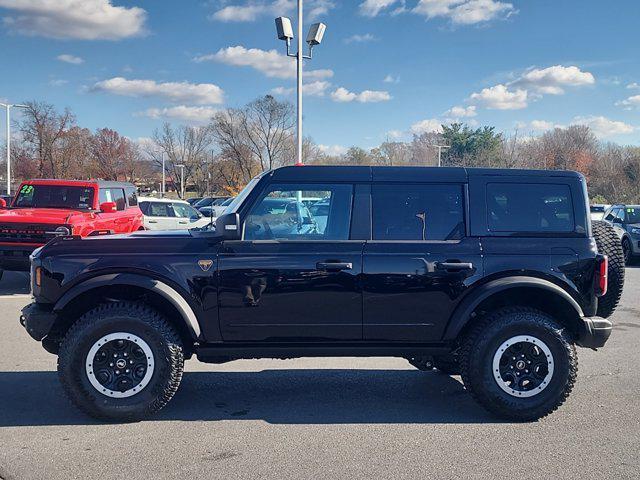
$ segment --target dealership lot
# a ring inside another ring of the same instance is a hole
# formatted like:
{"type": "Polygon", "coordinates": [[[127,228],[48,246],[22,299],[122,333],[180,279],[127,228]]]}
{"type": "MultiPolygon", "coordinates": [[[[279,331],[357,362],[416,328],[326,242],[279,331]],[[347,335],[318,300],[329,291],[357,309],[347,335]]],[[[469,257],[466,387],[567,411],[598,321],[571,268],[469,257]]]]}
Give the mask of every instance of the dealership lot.
{"type": "Polygon", "coordinates": [[[640,268],[629,268],[622,304],[614,316],[615,331],[608,345],[598,352],[579,349],[580,368],[578,382],[570,399],[558,412],[536,423],[516,424],[496,420],[475,404],[462,388],[459,378],[417,371],[402,359],[318,359],[239,361],[219,366],[188,362],[181,389],[167,408],[147,422],[124,425],[102,424],[82,415],[65,399],[55,373],[55,359],[29,338],[17,321],[20,308],[29,302],[26,275],[7,272],[0,286],[0,479],[27,478],[192,478],[453,478],[522,477],[533,478],[638,478],[640,474],[640,348],[640,268]]]}

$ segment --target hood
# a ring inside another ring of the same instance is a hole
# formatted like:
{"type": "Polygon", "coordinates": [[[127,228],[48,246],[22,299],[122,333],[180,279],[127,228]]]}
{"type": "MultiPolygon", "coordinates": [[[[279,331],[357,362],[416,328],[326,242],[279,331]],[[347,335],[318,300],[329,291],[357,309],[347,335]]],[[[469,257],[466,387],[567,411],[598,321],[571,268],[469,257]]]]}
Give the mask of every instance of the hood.
{"type": "Polygon", "coordinates": [[[92,214],[89,212],[65,209],[43,208],[19,208],[15,209],[4,209],[0,210],[0,223],[29,223],[60,224],[69,223],[72,216],[92,214]]]}

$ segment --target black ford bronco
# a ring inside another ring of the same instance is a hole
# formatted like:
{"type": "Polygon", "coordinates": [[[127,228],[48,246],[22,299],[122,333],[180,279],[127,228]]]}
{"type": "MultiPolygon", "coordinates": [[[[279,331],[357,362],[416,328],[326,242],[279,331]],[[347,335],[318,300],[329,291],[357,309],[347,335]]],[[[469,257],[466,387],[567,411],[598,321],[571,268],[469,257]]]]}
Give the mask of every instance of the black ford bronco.
{"type": "Polygon", "coordinates": [[[178,390],[185,360],[195,355],[202,362],[219,363],[248,358],[285,358],[323,356],[402,356],[418,369],[460,374],[467,390],[489,411],[512,420],[535,420],[552,412],[564,402],[572,389],[578,372],[575,345],[595,349],[604,345],[613,329],[609,320],[623,291],[624,257],[616,233],[606,223],[590,221],[585,178],[574,172],[450,168],[338,167],[307,166],[282,168],[263,173],[250,182],[217,221],[215,230],[137,233],[112,237],[59,237],[34,252],[31,261],[33,303],[24,308],[20,321],[30,335],[58,357],[58,375],[70,399],[84,412],[100,419],[135,421],[163,408],[178,390]]]}

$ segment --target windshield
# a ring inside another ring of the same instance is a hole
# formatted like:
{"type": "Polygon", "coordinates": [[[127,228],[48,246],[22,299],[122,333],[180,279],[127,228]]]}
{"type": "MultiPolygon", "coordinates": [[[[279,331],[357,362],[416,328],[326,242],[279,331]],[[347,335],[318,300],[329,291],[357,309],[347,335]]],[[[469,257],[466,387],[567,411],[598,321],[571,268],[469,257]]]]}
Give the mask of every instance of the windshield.
{"type": "Polygon", "coordinates": [[[54,185],[39,185],[23,184],[20,189],[13,205],[14,208],[55,208],[88,210],[93,208],[94,192],[94,188],[89,187],[54,185]]]}
{"type": "Polygon", "coordinates": [[[223,214],[231,213],[236,212],[239,207],[244,201],[256,185],[260,180],[264,174],[262,174],[253,178],[246,186],[231,202],[224,211],[223,214]]]}
{"type": "Polygon", "coordinates": [[[631,224],[640,223],[640,206],[632,206],[626,208],[626,223],[631,224]]]}

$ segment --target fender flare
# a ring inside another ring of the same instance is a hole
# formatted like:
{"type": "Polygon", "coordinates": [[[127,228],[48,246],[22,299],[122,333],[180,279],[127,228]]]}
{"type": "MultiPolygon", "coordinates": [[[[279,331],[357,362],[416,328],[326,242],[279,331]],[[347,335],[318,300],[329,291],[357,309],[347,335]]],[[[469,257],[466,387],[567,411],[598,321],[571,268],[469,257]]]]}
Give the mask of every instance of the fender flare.
{"type": "Polygon", "coordinates": [[[575,311],[579,319],[584,317],[583,310],[575,299],[563,289],[559,286],[547,280],[535,277],[519,276],[510,276],[493,280],[479,286],[458,305],[453,313],[445,331],[444,340],[454,340],[471,318],[472,313],[483,301],[496,294],[510,289],[519,288],[533,288],[546,291],[557,295],[569,304],[575,311]]]}
{"type": "Polygon", "coordinates": [[[193,309],[182,295],[173,287],[157,279],[140,274],[124,273],[110,273],[96,276],[81,282],[74,286],[61,296],[55,304],[54,309],[57,312],[63,310],[69,303],[80,295],[93,289],[106,286],[121,285],[126,285],[140,287],[155,293],[161,296],[172,304],[179,313],[194,340],[200,339],[201,331],[197,317],[193,309]]]}

